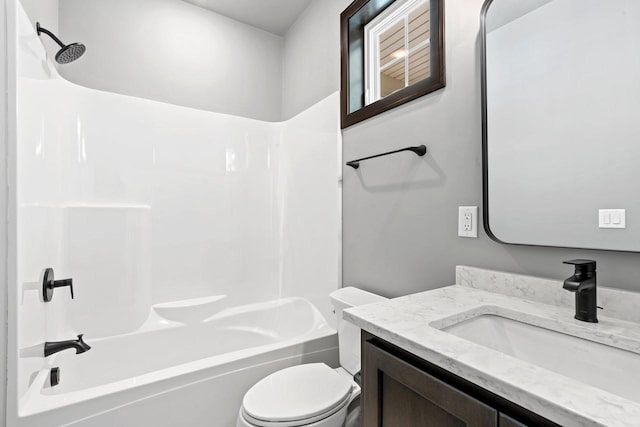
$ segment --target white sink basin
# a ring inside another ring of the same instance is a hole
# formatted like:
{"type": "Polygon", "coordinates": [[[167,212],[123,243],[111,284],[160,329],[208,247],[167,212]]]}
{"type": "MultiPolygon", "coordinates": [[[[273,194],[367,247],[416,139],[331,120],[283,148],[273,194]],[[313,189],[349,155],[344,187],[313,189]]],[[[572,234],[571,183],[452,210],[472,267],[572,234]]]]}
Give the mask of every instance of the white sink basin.
{"type": "Polygon", "coordinates": [[[632,352],[531,325],[496,315],[481,315],[442,329],[444,331],[519,359],[631,400],[640,402],[640,387],[636,381],[640,376],[640,355],[632,352]]]}

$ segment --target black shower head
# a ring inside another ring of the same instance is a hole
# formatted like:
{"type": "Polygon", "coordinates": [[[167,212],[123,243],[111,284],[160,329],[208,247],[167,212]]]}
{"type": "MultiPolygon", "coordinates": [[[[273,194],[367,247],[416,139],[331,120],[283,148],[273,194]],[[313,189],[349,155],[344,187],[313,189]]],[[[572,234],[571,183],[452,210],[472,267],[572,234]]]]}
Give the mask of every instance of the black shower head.
{"type": "Polygon", "coordinates": [[[73,43],[63,47],[63,48],[59,50],[55,57],[56,61],[61,64],[67,64],[74,61],[80,57],[86,52],[86,48],[83,44],[79,43],[73,43]]]}
{"type": "Polygon", "coordinates": [[[85,52],[86,48],[83,44],[79,43],[74,43],[67,45],[63,43],[52,33],[48,30],[42,27],[37,22],[36,26],[38,37],[42,33],[46,34],[52,38],[61,48],[57,53],[55,57],[56,62],[60,64],[67,64],[74,61],[82,56],[85,52]]]}

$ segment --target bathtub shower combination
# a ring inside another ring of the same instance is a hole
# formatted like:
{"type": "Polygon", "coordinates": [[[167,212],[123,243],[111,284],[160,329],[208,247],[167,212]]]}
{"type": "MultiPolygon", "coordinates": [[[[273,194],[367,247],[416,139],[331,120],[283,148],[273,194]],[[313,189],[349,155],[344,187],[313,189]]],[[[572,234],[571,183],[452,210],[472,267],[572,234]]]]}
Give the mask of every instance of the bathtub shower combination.
{"type": "Polygon", "coordinates": [[[328,294],[339,287],[340,177],[340,140],[337,93],[288,121],[271,123],[209,112],[84,88],[63,80],[48,60],[36,30],[16,1],[14,47],[16,60],[18,231],[17,287],[9,292],[17,308],[10,315],[10,340],[18,350],[9,354],[9,422],[17,426],[67,425],[92,426],[135,425],[172,426],[234,426],[244,393],[261,378],[280,369],[306,362],[323,362],[335,368],[338,364],[337,341],[328,294]],[[81,354],[68,350],[44,358],[44,343],[75,339],[80,333],[91,350],[81,354]],[[56,279],[73,278],[73,300],[69,287],[55,288],[48,303],[43,300],[42,282],[44,269],[52,267],[56,279]]]}

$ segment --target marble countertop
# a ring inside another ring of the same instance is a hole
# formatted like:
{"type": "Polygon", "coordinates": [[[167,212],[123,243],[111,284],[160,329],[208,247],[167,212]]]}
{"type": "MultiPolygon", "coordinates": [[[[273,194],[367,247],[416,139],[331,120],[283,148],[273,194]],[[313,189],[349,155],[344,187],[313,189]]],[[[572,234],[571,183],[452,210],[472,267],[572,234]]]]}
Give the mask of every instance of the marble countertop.
{"type": "MultiPolygon", "coordinates": [[[[540,415],[563,426],[640,426],[640,403],[616,395],[440,330],[477,315],[492,314],[635,352],[640,354],[640,324],[625,319],[625,312],[615,312],[618,318],[606,317],[601,311],[597,325],[574,320],[574,306],[568,307],[562,290],[560,282],[548,281],[548,290],[561,289],[557,301],[547,292],[539,295],[544,286],[535,287],[535,281],[539,279],[458,266],[457,279],[460,284],[349,309],[344,312],[344,318],[362,329],[540,415]],[[515,297],[514,292],[523,294],[515,297]],[[517,282],[517,288],[511,286],[517,282]]],[[[629,304],[629,299],[640,298],[638,294],[621,292],[619,297],[627,299],[624,303],[616,300],[616,291],[612,290],[603,300],[610,301],[613,308],[629,304]]]]}

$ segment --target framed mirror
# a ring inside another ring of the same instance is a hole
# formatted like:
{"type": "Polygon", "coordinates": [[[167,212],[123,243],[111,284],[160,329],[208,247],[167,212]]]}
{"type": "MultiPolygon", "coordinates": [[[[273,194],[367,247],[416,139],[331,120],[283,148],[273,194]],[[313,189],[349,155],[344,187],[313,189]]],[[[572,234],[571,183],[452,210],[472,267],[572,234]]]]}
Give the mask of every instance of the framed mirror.
{"type": "Polygon", "coordinates": [[[444,37],[444,0],[355,0],[341,15],[341,121],[344,128],[437,90],[445,86],[444,37]]]}
{"type": "Polygon", "coordinates": [[[485,3],[482,14],[482,63],[484,194],[484,228],[494,240],[504,243],[639,252],[640,248],[640,115],[640,3],[623,0],[490,0],[485,3]]]}

